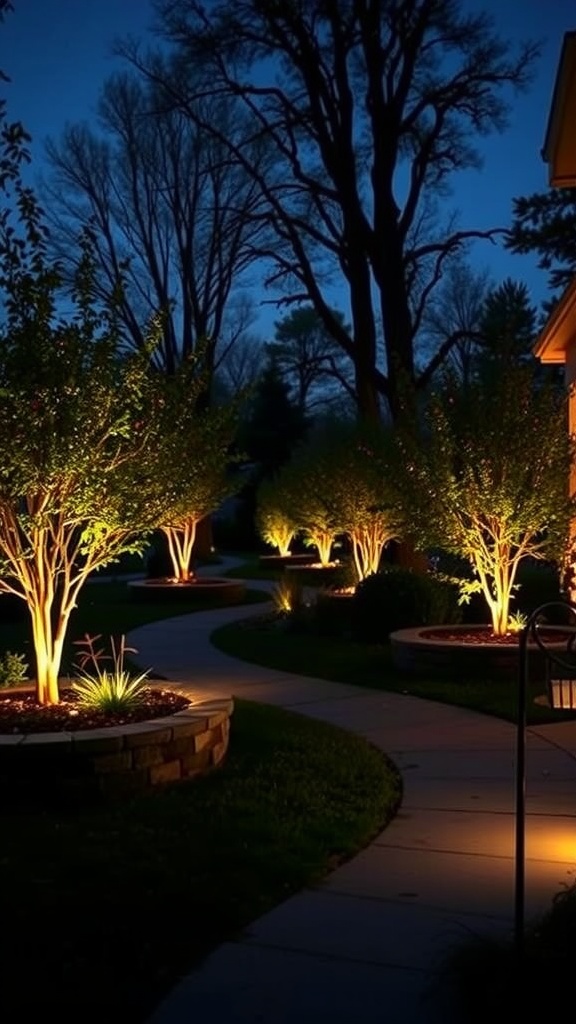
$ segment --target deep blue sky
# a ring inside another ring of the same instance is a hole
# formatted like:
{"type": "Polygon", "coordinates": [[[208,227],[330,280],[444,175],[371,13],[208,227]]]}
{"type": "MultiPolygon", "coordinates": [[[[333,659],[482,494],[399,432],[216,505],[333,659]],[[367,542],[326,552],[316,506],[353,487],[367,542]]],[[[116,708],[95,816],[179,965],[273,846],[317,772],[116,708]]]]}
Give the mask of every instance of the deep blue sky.
{"type": "MultiPolygon", "coordinates": [[[[57,136],[67,121],[93,119],[101,82],[118,64],[110,54],[114,37],[132,34],[142,38],[152,21],[153,12],[147,0],[14,0],[15,10],[0,29],[0,65],[13,80],[2,89],[8,97],[10,117],[21,120],[33,136],[34,164],[40,169],[43,139],[48,135],[57,136]]],[[[536,79],[528,92],[514,99],[508,132],[479,141],[485,159],[482,171],[461,175],[455,184],[452,206],[459,210],[460,226],[484,228],[509,224],[512,197],[547,188],[546,167],[540,156],[563,33],[576,27],[576,0],[466,0],[471,8],[493,12],[500,32],[511,40],[545,39],[536,79]]],[[[485,242],[475,253],[474,260],[478,267],[487,267],[497,282],[507,276],[526,281],[536,303],[546,296],[546,280],[531,258],[514,256],[485,242]]]]}

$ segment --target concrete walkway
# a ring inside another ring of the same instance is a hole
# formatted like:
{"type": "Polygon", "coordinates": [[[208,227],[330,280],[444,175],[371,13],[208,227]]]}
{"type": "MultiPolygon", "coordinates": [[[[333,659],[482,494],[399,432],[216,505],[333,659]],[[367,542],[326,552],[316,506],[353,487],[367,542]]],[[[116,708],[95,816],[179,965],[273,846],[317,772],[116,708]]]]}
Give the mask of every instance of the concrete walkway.
{"type": "MultiPolygon", "coordinates": [[[[244,606],[160,621],[131,632],[129,642],[139,650],[138,659],[196,696],[231,695],[281,706],[352,730],[388,753],[403,774],[404,795],[399,814],[368,848],[327,877],[321,885],[295,895],[256,921],[239,937],[222,945],[177,986],[151,1017],[153,1024],[309,1024],[460,1024],[442,975],[447,953],[472,935],[510,935],[513,923],[515,726],[487,716],[425,700],[295,676],[240,662],[217,651],[210,643],[210,632],[221,624],[258,613],[256,607],[244,606]]],[[[555,893],[574,880],[576,865],[576,721],[529,729],[527,739],[526,911],[528,918],[546,911],[555,893]]]]}

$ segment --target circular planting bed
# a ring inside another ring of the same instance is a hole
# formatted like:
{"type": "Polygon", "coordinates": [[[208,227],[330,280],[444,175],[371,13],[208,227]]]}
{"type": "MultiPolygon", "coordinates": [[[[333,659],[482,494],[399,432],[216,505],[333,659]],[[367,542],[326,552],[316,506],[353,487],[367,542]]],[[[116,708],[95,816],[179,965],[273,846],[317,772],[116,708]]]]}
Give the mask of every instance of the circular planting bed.
{"type": "MultiPolygon", "coordinates": [[[[519,672],[519,635],[512,632],[501,638],[495,637],[489,625],[451,625],[445,626],[412,628],[395,631],[390,634],[392,660],[395,667],[408,673],[422,675],[431,674],[451,677],[466,675],[493,677],[512,676],[519,672]]],[[[548,626],[539,631],[547,647],[560,653],[566,650],[566,642],[569,635],[561,626],[548,626]]],[[[537,671],[542,671],[544,666],[544,656],[535,643],[529,642],[531,663],[537,671]]]]}
{"type": "MultiPolygon", "coordinates": [[[[168,782],[176,782],[207,774],[221,763],[227,751],[233,699],[210,700],[191,704],[183,694],[160,688],[158,706],[178,708],[167,714],[86,729],[84,716],[81,725],[60,705],[46,709],[46,731],[40,732],[42,709],[38,709],[34,720],[23,717],[22,731],[0,732],[0,791],[4,800],[23,802],[28,798],[42,802],[75,802],[100,796],[125,796],[168,782]],[[171,700],[161,699],[170,694],[171,700]]],[[[5,705],[12,700],[19,703],[32,695],[30,687],[2,695],[1,703],[5,705]]]]}
{"type": "Polygon", "coordinates": [[[208,599],[217,603],[228,604],[240,603],[244,600],[246,589],[245,581],[222,577],[198,577],[187,583],[180,583],[168,577],[163,578],[129,581],[128,586],[134,598],[145,601],[155,601],[159,600],[193,602],[208,599]]]}

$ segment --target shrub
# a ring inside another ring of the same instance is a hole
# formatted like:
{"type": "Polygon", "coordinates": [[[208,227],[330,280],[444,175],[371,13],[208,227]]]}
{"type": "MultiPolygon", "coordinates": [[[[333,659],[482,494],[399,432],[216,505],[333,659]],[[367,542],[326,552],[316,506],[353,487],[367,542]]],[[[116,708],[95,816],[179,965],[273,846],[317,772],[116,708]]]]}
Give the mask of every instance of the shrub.
{"type": "Polygon", "coordinates": [[[95,646],[102,637],[86,635],[82,640],[73,642],[81,649],[78,662],[74,667],[77,672],[77,677],[72,684],[72,689],[76,693],[79,704],[84,708],[112,712],[130,710],[142,702],[147,685],[148,669],[134,676],[124,665],[125,654],[136,653],[136,649],[126,646],[124,634],[118,641],[110,639],[111,654],[107,655],[103,649],[95,646]],[[112,663],[110,668],[103,667],[104,662],[112,663]]]}
{"type": "Polygon", "coordinates": [[[7,651],[0,659],[0,688],[5,688],[17,686],[25,682],[27,678],[28,671],[28,667],[23,654],[16,654],[10,651],[7,651]]]}
{"type": "Polygon", "coordinates": [[[358,584],[354,600],[354,639],[372,643],[386,642],[390,633],[398,629],[418,626],[459,622],[461,618],[461,609],[458,604],[458,588],[430,574],[420,573],[405,568],[392,566],[381,572],[367,577],[358,584]]]}

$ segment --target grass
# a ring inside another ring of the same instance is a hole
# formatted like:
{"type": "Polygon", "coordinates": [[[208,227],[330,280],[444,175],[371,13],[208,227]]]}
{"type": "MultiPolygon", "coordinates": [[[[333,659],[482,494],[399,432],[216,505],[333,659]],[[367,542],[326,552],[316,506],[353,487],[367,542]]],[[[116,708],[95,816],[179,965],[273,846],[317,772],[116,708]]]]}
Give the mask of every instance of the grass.
{"type": "MultiPolygon", "coordinates": [[[[365,645],[335,636],[320,636],[308,631],[300,636],[288,630],[270,628],[267,616],[259,629],[257,622],[232,623],[216,630],[212,635],[212,642],[223,652],[251,662],[287,672],[344,683],[411,695],[464,707],[513,722],[516,716],[516,680],[475,678],[451,680],[440,677],[411,677],[400,672],[393,666],[389,645],[365,645]]],[[[569,712],[558,712],[532,702],[542,688],[536,685],[532,690],[528,704],[529,724],[557,722],[575,717],[569,712]]]]}
{"type": "Polygon", "coordinates": [[[63,1022],[81,1019],[89,1024],[111,1017],[127,1024],[140,1024],[177,979],[218,944],[244,928],[250,921],[303,887],[319,881],[327,872],[369,842],[395,813],[401,794],[397,772],[381,752],[345,731],[274,708],[238,700],[233,719],[230,748],[224,767],[213,775],[106,808],[87,808],[70,815],[52,812],[3,814],[1,903],[5,925],[0,992],[0,1018],[4,1021],[53,1016],[63,1022]]]}

